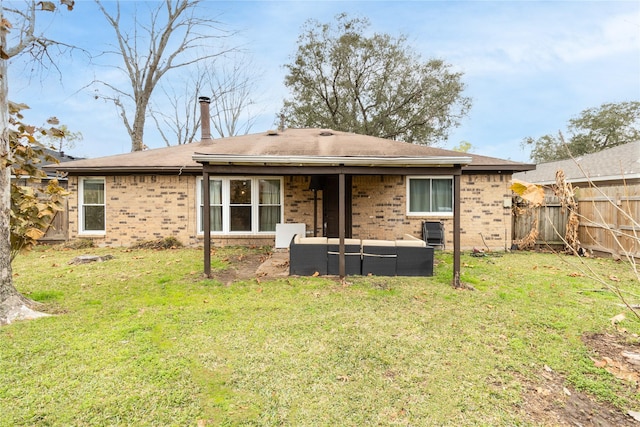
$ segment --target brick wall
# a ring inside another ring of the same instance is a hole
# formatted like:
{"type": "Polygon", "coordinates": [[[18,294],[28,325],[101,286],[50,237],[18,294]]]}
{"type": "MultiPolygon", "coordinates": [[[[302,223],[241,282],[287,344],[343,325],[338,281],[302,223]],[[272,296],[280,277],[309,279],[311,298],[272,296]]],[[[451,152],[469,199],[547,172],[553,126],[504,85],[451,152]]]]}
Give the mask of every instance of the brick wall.
{"type": "Polygon", "coordinates": [[[461,249],[468,249],[475,247],[484,249],[488,246],[492,250],[503,250],[511,247],[512,225],[511,208],[504,207],[505,199],[511,201],[512,193],[509,188],[511,184],[511,174],[477,174],[469,175],[463,174],[461,178],[461,249]]]}
{"type": "MultiPolygon", "coordinates": [[[[306,224],[307,236],[313,236],[314,216],[314,192],[309,189],[310,181],[310,177],[306,176],[286,176],[284,179],[284,207],[283,211],[285,223],[302,223],[306,224]]],[[[317,196],[317,235],[322,236],[322,191],[318,191],[317,196]]]]}
{"type": "MultiPolygon", "coordinates": [[[[407,216],[405,176],[354,176],[352,186],[352,230],[354,238],[365,239],[400,239],[405,234],[422,237],[422,221],[443,221],[445,225],[447,249],[453,248],[453,216],[407,216]]],[[[511,231],[512,227],[511,210],[504,207],[504,200],[511,198],[510,184],[511,176],[500,174],[466,174],[461,177],[461,246],[465,250],[475,247],[494,250],[503,250],[511,245],[511,231]]],[[[307,234],[312,234],[313,226],[313,191],[308,190],[309,177],[285,177],[285,223],[306,223],[307,234]]],[[[318,234],[322,233],[322,190],[318,194],[318,234]]]]}
{"type": "MultiPolygon", "coordinates": [[[[107,246],[127,246],[139,241],[174,236],[185,245],[201,245],[204,238],[196,233],[196,176],[164,176],[136,175],[132,176],[111,176],[106,178],[107,231],[105,236],[85,236],[95,239],[97,244],[107,246]]],[[[421,225],[424,220],[442,220],[445,224],[447,249],[453,248],[453,221],[451,216],[407,216],[405,176],[353,176],[352,207],[353,237],[363,239],[399,239],[405,234],[422,237],[421,225]]],[[[511,244],[511,210],[503,207],[505,197],[510,198],[510,175],[490,174],[462,175],[461,182],[461,245],[464,250],[476,247],[500,250],[511,244]]],[[[285,223],[306,223],[307,235],[313,235],[314,213],[314,194],[309,188],[309,176],[286,176],[283,180],[284,205],[283,210],[285,223]]],[[[86,237],[78,235],[78,177],[69,177],[69,238],[86,237]]],[[[243,244],[273,245],[274,236],[245,236],[219,237],[212,239],[213,245],[243,244]]],[[[318,191],[317,214],[318,235],[322,235],[322,191],[318,191]]]]}
{"type": "Polygon", "coordinates": [[[173,236],[186,245],[198,244],[196,233],[196,212],[194,208],[196,203],[195,186],[196,177],[183,175],[179,176],[131,175],[133,176],[107,176],[105,180],[106,210],[106,234],[102,236],[89,234],[78,234],[78,177],[69,177],[69,188],[71,195],[69,199],[69,233],[71,238],[84,237],[93,239],[98,246],[128,246],[136,242],[173,236]]]}

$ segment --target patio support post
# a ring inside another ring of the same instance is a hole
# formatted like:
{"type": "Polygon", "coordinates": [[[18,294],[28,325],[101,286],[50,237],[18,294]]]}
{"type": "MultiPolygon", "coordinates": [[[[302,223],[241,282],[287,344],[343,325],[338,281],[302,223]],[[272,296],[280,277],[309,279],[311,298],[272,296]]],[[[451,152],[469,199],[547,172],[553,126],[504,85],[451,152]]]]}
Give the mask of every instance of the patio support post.
{"type": "Polygon", "coordinates": [[[460,281],[461,254],[460,249],[460,189],[461,173],[459,172],[453,175],[454,192],[453,221],[453,241],[454,249],[453,272],[453,279],[452,284],[454,288],[460,288],[462,285],[460,281]]]}
{"type": "Polygon", "coordinates": [[[317,238],[317,232],[318,228],[317,225],[317,218],[318,220],[317,210],[318,204],[317,189],[313,189],[314,195],[314,212],[313,227],[314,227],[313,232],[313,236],[317,238]]]}
{"type": "Polygon", "coordinates": [[[203,203],[204,207],[203,212],[204,244],[204,271],[207,278],[211,278],[211,245],[210,234],[211,230],[210,217],[210,183],[208,170],[207,172],[205,167],[203,173],[203,203]]]}
{"type": "Polygon", "coordinates": [[[340,278],[344,278],[346,274],[345,263],[345,224],[346,220],[345,191],[345,176],[344,172],[340,172],[338,181],[339,191],[339,274],[340,278]]]}

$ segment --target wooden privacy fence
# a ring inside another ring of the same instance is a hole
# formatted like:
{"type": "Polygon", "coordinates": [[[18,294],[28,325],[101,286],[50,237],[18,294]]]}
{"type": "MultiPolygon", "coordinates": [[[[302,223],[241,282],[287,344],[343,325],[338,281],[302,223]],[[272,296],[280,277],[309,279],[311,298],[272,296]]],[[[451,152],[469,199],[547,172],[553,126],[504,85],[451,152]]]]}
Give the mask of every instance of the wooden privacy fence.
{"type": "Polygon", "coordinates": [[[518,209],[514,219],[513,228],[514,240],[521,240],[527,236],[537,222],[538,236],[536,245],[564,245],[560,236],[564,236],[567,220],[567,214],[562,209],[557,197],[545,197],[544,206],[533,208],[526,208],[518,209]]]}
{"type": "Polygon", "coordinates": [[[583,247],[595,251],[606,252],[620,256],[629,254],[635,257],[640,257],[640,230],[637,225],[640,220],[640,196],[619,196],[614,198],[601,195],[589,197],[581,197],[578,202],[580,216],[579,239],[583,247]]]}
{"type": "Polygon", "coordinates": [[[46,234],[38,241],[42,243],[60,243],[68,240],[68,203],[66,199],[64,202],[64,207],[62,211],[57,212],[52,221],[51,225],[46,232],[46,234]]]}
{"type": "MultiPolygon", "coordinates": [[[[578,232],[578,237],[582,247],[597,252],[602,252],[622,256],[626,253],[638,258],[640,254],[640,229],[637,224],[640,220],[640,195],[628,195],[620,196],[620,191],[608,189],[601,193],[587,190],[578,195],[578,212],[580,220],[578,232]]],[[[537,208],[522,209],[514,215],[513,232],[514,241],[520,240],[527,236],[537,218],[538,232],[537,245],[562,245],[567,223],[567,211],[563,212],[557,197],[545,197],[545,206],[537,208]]]]}

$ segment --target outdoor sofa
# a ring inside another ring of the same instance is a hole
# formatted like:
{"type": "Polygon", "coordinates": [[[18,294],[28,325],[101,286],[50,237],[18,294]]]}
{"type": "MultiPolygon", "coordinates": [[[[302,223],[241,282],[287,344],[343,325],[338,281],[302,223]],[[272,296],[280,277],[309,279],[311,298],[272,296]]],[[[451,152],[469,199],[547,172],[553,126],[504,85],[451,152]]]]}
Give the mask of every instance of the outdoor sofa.
{"type": "MultiPolygon", "coordinates": [[[[345,275],[410,276],[433,276],[434,248],[428,245],[422,240],[406,234],[404,239],[394,240],[373,240],[345,239],[345,275]]],[[[315,275],[339,275],[339,239],[320,237],[303,237],[297,234],[292,239],[289,247],[290,265],[290,275],[310,276],[315,275]]]]}

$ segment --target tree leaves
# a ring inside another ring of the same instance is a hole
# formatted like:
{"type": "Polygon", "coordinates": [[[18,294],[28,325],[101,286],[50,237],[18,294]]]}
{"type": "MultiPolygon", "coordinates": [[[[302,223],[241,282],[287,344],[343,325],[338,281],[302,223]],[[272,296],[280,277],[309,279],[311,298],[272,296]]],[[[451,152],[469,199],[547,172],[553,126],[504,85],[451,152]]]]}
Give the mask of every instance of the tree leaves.
{"type": "Polygon", "coordinates": [[[298,40],[298,49],[292,63],[284,66],[288,71],[284,84],[291,90],[293,97],[285,101],[281,111],[287,125],[294,127],[311,127],[326,128],[427,145],[445,139],[450,131],[469,110],[472,100],[463,96],[464,85],[461,80],[462,73],[452,72],[450,65],[439,59],[423,60],[408,48],[405,36],[394,38],[387,34],[375,34],[369,37],[364,36],[369,23],[366,19],[349,19],[346,14],[340,14],[332,24],[321,24],[314,20],[308,20],[298,40]]]}
{"type": "Polygon", "coordinates": [[[631,101],[633,102],[606,103],[597,108],[590,108],[582,111],[578,117],[569,120],[567,131],[569,136],[566,141],[561,131],[557,136],[549,134],[536,139],[528,137],[523,140],[522,145],[532,147],[530,158],[537,163],[561,160],[586,154],[598,152],[608,148],[640,140],[640,101],[631,101]]]}
{"type": "MultiPolygon", "coordinates": [[[[11,103],[11,121],[12,127],[9,131],[9,145],[11,156],[7,157],[5,165],[11,167],[11,173],[15,178],[11,184],[10,238],[11,242],[11,261],[21,251],[32,247],[45,234],[57,212],[62,210],[64,206],[64,199],[68,193],[60,186],[57,179],[49,179],[44,171],[39,167],[43,160],[48,163],[55,162],[54,158],[46,154],[44,147],[38,141],[35,135],[50,134],[57,134],[56,128],[46,129],[22,123],[20,111],[23,104],[11,103]],[[49,182],[45,185],[41,184],[45,178],[49,182]],[[26,184],[19,184],[18,180],[26,181],[26,184]]],[[[49,124],[54,124],[57,120],[49,120],[49,124]]]]}
{"type": "MultiPolygon", "coordinates": [[[[40,8],[43,11],[53,12],[57,9],[54,3],[50,1],[41,1],[37,3],[37,4],[40,8]]],[[[68,11],[72,11],[75,4],[75,0],[60,0],[60,4],[66,6],[68,11]]]]}
{"type": "Polygon", "coordinates": [[[54,3],[53,2],[45,1],[41,1],[36,4],[39,6],[40,6],[41,10],[46,11],[52,12],[55,11],[56,7],[54,3]]]}
{"type": "Polygon", "coordinates": [[[72,11],[75,4],[75,1],[73,0],[60,0],[60,3],[63,5],[67,6],[67,10],[70,11],[72,11]]]}
{"type": "Polygon", "coordinates": [[[513,182],[510,188],[512,191],[535,207],[540,206],[544,203],[544,190],[541,186],[534,184],[514,179],[513,178],[512,182],[513,182]]]}

